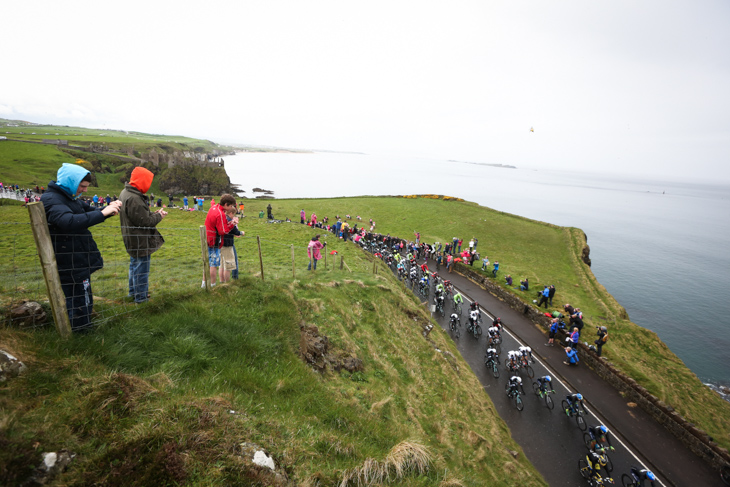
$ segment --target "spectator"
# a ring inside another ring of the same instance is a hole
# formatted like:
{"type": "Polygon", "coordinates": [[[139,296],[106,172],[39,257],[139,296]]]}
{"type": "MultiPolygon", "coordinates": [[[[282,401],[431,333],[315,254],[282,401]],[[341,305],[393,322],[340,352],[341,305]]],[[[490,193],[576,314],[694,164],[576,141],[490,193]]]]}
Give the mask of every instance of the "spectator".
{"type": "Polygon", "coordinates": [[[538,304],[538,308],[539,307],[544,304],[546,309],[547,309],[548,305],[549,291],[549,287],[545,285],[543,290],[540,294],[540,300],[538,304]]]}
{"type": "Polygon", "coordinates": [[[499,262],[497,261],[495,261],[493,265],[493,276],[496,278],[498,272],[499,266],[499,262]]]}
{"type": "Polygon", "coordinates": [[[570,344],[571,348],[576,348],[578,343],[580,339],[580,332],[578,328],[574,326],[572,333],[571,333],[569,338],[570,340],[570,344]]]}
{"type": "Polygon", "coordinates": [[[189,207],[188,205],[189,201],[187,196],[184,196],[183,201],[185,211],[186,209],[187,211],[189,207]]]}
{"type": "MultiPolygon", "coordinates": [[[[208,250],[211,286],[215,286],[221,259],[221,254],[220,249],[223,244],[223,236],[230,232],[239,222],[236,216],[229,221],[226,217],[225,212],[232,208],[235,209],[235,198],[229,194],[225,194],[221,197],[219,205],[212,205],[207,214],[205,222],[208,250]]],[[[205,282],[204,280],[201,287],[205,287],[205,282]]]]}
{"type": "Polygon", "coordinates": [[[550,323],[549,330],[549,339],[548,343],[545,344],[545,346],[554,346],[554,339],[556,335],[559,328],[559,319],[557,318],[553,318],[550,323]]]}
{"type": "Polygon", "coordinates": [[[121,206],[121,202],[114,202],[102,210],[92,208],[89,204],[78,199],[81,194],[87,191],[91,181],[91,173],[79,165],[64,163],[57,173],[57,180],[49,183],[48,189],[41,198],[45,211],[56,259],[62,289],[66,298],[66,305],[72,331],[79,332],[86,331],[90,326],[93,307],[93,293],[90,281],[91,274],[103,267],[103,260],[89,228],[106,220],[110,216],[117,215],[121,206]]]}
{"type": "Polygon", "coordinates": [[[300,214],[300,223],[303,224],[305,223],[306,218],[306,214],[304,210],[305,209],[301,209],[300,214]]]}
{"type": "Polygon", "coordinates": [[[487,271],[490,263],[488,258],[486,255],[485,257],[482,261],[482,270],[483,270],[487,271]]]}
{"type": "Polygon", "coordinates": [[[520,281],[520,290],[524,291],[528,291],[529,289],[529,283],[528,278],[524,278],[524,279],[520,281]]]}
{"type": "Polygon", "coordinates": [[[149,170],[143,167],[137,167],[132,171],[129,183],[125,183],[125,188],[120,195],[122,207],[120,216],[122,229],[122,235],[126,250],[130,257],[129,272],[129,296],[138,304],[148,301],[149,297],[148,290],[151,255],[163,245],[164,239],[155,227],[168,213],[161,209],[151,213],[145,193],[149,190],[155,175],[149,170]]]}
{"type": "Polygon", "coordinates": [[[570,316],[570,324],[573,325],[578,328],[579,331],[581,331],[584,325],[582,311],[581,313],[580,308],[575,308],[570,316]]]}
{"type": "Polygon", "coordinates": [[[555,295],[556,291],[555,287],[554,285],[550,285],[549,288],[549,296],[548,294],[549,301],[549,305],[552,306],[553,299],[555,295]]]}
{"type": "Polygon", "coordinates": [[[308,270],[312,270],[312,266],[316,272],[317,261],[322,259],[321,249],[326,245],[319,241],[321,235],[317,233],[310,241],[308,245],[307,255],[310,260],[308,270]]]}
{"type": "MultiPolygon", "coordinates": [[[[234,242],[234,237],[241,237],[246,233],[241,231],[235,225],[228,233],[223,236],[223,244],[221,248],[221,266],[219,272],[219,282],[228,282],[231,278],[238,279],[238,263],[237,254],[234,242]]],[[[236,216],[235,204],[234,207],[226,211],[226,217],[229,222],[236,216]]]]}
{"type": "Polygon", "coordinates": [[[579,359],[576,350],[570,347],[565,347],[566,357],[567,355],[567,361],[562,362],[567,365],[571,365],[576,366],[578,365],[579,359]]]}
{"type": "Polygon", "coordinates": [[[274,218],[272,211],[272,207],[271,204],[268,204],[267,209],[267,217],[269,220],[273,220],[274,218]]]}
{"type": "Polygon", "coordinates": [[[607,327],[603,326],[597,327],[597,331],[598,339],[594,342],[596,345],[596,352],[599,357],[602,355],[602,347],[607,341],[609,337],[607,327]]]}
{"type": "Polygon", "coordinates": [[[511,275],[508,274],[505,279],[506,279],[506,285],[511,287],[513,284],[513,280],[511,276],[511,275]]]}

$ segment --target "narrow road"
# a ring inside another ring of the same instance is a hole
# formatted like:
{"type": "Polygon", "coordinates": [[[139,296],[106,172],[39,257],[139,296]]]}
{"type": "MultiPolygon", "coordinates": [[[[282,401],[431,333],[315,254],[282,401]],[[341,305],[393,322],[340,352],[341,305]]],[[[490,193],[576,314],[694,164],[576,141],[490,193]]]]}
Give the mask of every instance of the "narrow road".
{"type": "MultiPolygon", "coordinates": [[[[469,301],[478,300],[484,316],[484,332],[494,318],[499,316],[504,324],[500,377],[496,380],[483,363],[487,340],[484,334],[478,340],[466,333],[467,314],[462,315],[461,337],[455,340],[457,347],[480,381],[492,400],[498,412],[529,459],[553,487],[568,487],[589,485],[579,474],[578,460],[586,455],[582,432],[573,420],[561,410],[560,403],[568,393],[579,392],[585,397],[590,414],[585,418],[588,425],[604,424],[610,430],[615,451],[608,454],[615,468],[611,474],[617,485],[621,485],[621,474],[629,472],[632,465],[651,469],[658,477],[657,486],[724,486],[718,474],[640,408],[629,406],[616,389],[605,382],[587,366],[569,367],[563,364],[565,353],[561,346],[545,347],[546,335],[532,322],[468,279],[456,273],[443,274],[469,301]],[[509,375],[503,364],[508,350],[516,350],[521,345],[531,346],[536,362],[533,366],[535,377],[552,376],[556,393],[553,397],[556,407],[550,411],[543,401],[532,392],[532,379],[521,373],[525,391],[523,411],[519,412],[504,391],[509,375]]],[[[453,308],[449,303],[446,307],[446,317],[433,316],[445,332],[449,335],[448,317],[453,308]]],[[[429,268],[436,269],[436,263],[429,261],[429,268]]],[[[429,306],[433,302],[431,294],[429,306]]]]}

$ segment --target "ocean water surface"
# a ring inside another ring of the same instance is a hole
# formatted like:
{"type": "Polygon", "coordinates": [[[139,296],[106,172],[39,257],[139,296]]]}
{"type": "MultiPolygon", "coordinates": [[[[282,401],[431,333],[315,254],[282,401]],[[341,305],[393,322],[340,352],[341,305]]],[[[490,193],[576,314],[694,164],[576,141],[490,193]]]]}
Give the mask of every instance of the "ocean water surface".
{"type": "Polygon", "coordinates": [[[372,195],[441,194],[459,197],[494,209],[563,226],[579,227],[586,232],[591,250],[592,270],[598,279],[627,310],[632,321],[655,332],[703,381],[730,386],[730,337],[724,309],[730,293],[730,186],[641,180],[594,174],[545,170],[511,169],[459,162],[416,158],[334,153],[241,153],[226,158],[226,169],[231,179],[251,199],[254,186],[273,191],[276,198],[309,198],[372,195]]]}

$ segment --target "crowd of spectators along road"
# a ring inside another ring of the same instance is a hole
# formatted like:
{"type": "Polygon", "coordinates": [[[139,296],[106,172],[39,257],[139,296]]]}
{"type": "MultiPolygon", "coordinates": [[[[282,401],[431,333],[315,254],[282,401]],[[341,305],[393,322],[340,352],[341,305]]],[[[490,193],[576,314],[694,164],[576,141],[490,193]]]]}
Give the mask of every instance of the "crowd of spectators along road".
{"type": "MultiPolygon", "coordinates": [[[[356,223],[350,227],[351,215],[346,213],[344,222],[340,215],[335,216],[335,221],[330,225],[328,217],[318,218],[314,211],[308,216],[304,209],[300,210],[300,223],[327,231],[344,240],[375,242],[396,251],[398,256],[403,259],[408,255],[412,255],[416,259],[431,259],[436,261],[437,266],[445,265],[450,274],[456,261],[471,266],[481,259],[481,270],[492,274],[493,279],[497,277],[500,266],[498,260],[493,263],[490,272],[490,262],[487,256],[482,259],[477,251],[478,239],[473,237],[465,247],[462,238],[454,237],[444,245],[440,242],[429,244],[421,241],[420,232],[415,231],[412,240],[374,232],[376,223],[370,218],[368,232],[359,215],[355,217],[356,223]]],[[[575,308],[569,304],[564,304],[562,312],[557,310],[545,313],[551,320],[549,327],[549,339],[545,346],[555,346],[555,337],[561,329],[569,334],[563,347],[566,354],[565,365],[577,366],[580,360],[576,350],[584,326],[583,315],[579,308],[575,308]]],[[[309,270],[316,269],[317,261],[322,258],[321,251],[325,244],[321,243],[321,234],[316,234],[309,243],[306,255],[310,261],[309,270]]],[[[542,290],[537,292],[538,299],[532,301],[539,307],[552,307],[556,291],[555,285],[544,285],[542,290]]],[[[608,331],[605,326],[596,327],[597,338],[589,348],[601,356],[603,347],[609,339],[608,331]]],[[[529,280],[526,276],[520,281],[519,290],[529,292],[529,280]]],[[[513,278],[508,273],[505,277],[505,285],[513,288],[513,278]]],[[[270,204],[268,217],[273,219],[270,204]]]]}

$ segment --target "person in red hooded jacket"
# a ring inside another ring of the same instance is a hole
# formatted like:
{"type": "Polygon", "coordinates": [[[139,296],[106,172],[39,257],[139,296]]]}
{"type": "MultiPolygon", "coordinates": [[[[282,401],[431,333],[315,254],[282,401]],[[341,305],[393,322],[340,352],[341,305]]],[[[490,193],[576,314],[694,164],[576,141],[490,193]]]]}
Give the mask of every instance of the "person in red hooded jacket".
{"type": "Polygon", "coordinates": [[[160,248],[164,242],[163,237],[155,227],[168,213],[161,209],[154,212],[150,211],[149,200],[146,194],[150,188],[155,174],[143,167],[136,167],[131,174],[130,182],[125,184],[125,188],[120,195],[122,206],[120,214],[123,240],[127,252],[130,256],[129,277],[129,296],[134,299],[134,303],[143,303],[149,299],[148,291],[151,254],[160,248]]]}
{"type": "MultiPolygon", "coordinates": [[[[218,274],[218,269],[221,264],[221,248],[223,244],[223,236],[227,234],[240,222],[236,216],[229,221],[226,216],[226,211],[232,208],[235,209],[236,201],[232,195],[228,194],[223,194],[218,205],[212,205],[207,214],[205,222],[208,250],[211,286],[215,285],[218,274]]],[[[202,286],[205,287],[205,280],[202,286]]]]}

